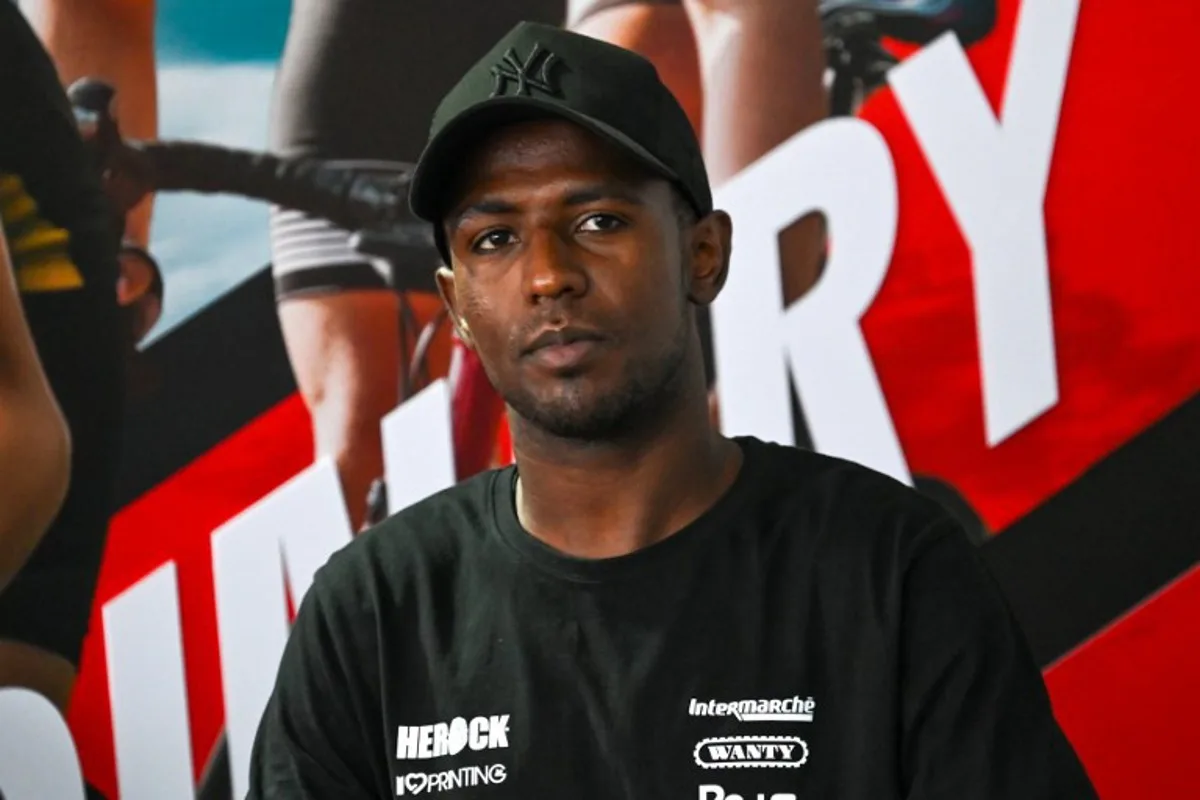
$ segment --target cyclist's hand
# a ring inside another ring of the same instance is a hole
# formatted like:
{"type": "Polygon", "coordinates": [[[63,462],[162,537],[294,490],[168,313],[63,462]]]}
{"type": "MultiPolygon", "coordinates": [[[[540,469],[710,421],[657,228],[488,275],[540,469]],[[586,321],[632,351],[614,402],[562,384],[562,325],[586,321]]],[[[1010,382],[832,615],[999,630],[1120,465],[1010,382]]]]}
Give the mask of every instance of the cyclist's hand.
{"type": "Polygon", "coordinates": [[[139,203],[153,189],[153,165],[137,143],[126,141],[123,137],[113,110],[115,91],[111,85],[97,78],[85,77],[72,83],[67,92],[82,138],[93,159],[95,168],[100,172],[107,193],[116,206],[122,216],[139,203]]]}
{"type": "Polygon", "coordinates": [[[102,167],[103,184],[106,192],[121,214],[127,213],[153,191],[155,184],[154,164],[140,142],[119,140],[108,150],[107,157],[102,167]]]}
{"type": "MultiPolygon", "coordinates": [[[[348,209],[359,219],[361,227],[388,228],[407,222],[416,222],[407,218],[407,200],[411,177],[411,169],[369,169],[350,167],[347,171],[350,177],[343,194],[348,209]]],[[[340,171],[340,167],[330,165],[325,169],[340,171]]]]}

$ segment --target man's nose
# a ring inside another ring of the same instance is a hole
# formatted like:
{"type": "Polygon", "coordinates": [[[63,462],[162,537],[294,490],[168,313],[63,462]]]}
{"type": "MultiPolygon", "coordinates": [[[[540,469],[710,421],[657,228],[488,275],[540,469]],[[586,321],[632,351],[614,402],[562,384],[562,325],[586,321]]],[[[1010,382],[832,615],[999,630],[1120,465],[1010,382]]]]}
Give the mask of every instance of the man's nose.
{"type": "Polygon", "coordinates": [[[531,239],[525,254],[525,272],[527,295],[533,303],[546,299],[556,299],[564,296],[585,294],[588,287],[588,277],[571,245],[555,230],[538,231],[531,239]]]}

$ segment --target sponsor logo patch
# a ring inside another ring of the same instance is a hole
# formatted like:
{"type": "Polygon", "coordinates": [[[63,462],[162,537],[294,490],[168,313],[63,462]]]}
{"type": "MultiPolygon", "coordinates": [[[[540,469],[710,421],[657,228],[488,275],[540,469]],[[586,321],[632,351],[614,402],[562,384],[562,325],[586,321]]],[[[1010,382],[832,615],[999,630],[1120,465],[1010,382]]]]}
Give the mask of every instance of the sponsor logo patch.
{"type": "Polygon", "coordinates": [[[398,726],[396,758],[402,760],[422,760],[457,755],[468,748],[473,751],[503,749],[508,747],[509,715],[475,717],[469,721],[461,717],[448,722],[419,726],[398,726]]]}
{"type": "Polygon", "coordinates": [[[793,793],[767,793],[759,792],[752,795],[744,795],[733,793],[727,793],[725,789],[718,785],[701,785],[699,789],[699,800],[797,800],[797,795],[793,793]]]}
{"type": "Polygon", "coordinates": [[[422,794],[500,784],[506,780],[507,772],[504,764],[493,764],[488,766],[470,766],[433,773],[415,772],[396,777],[396,796],[414,796],[422,794]]]}
{"type": "Polygon", "coordinates": [[[749,699],[727,702],[712,700],[705,701],[694,698],[690,699],[688,712],[691,717],[726,717],[731,716],[742,722],[813,722],[816,702],[812,697],[803,698],[796,696],[784,699],[749,699]]]}
{"type": "Polygon", "coordinates": [[[702,739],[694,748],[694,758],[697,765],[706,769],[739,768],[796,768],[806,763],[809,753],[807,745],[801,738],[794,736],[734,736],[702,739]]]}

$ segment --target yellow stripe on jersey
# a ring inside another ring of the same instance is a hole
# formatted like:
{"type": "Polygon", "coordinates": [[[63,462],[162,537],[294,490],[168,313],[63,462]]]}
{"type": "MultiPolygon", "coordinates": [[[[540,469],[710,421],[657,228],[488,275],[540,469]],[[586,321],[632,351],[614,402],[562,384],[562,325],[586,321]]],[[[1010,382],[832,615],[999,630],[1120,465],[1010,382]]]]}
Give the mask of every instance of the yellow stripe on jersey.
{"type": "Polygon", "coordinates": [[[14,175],[0,173],[0,202],[5,202],[11,198],[25,194],[23,184],[20,178],[14,175]]]}
{"type": "Polygon", "coordinates": [[[54,227],[44,222],[39,220],[37,224],[16,237],[10,248],[19,257],[23,256],[33,258],[45,251],[58,251],[65,254],[69,245],[70,235],[66,230],[54,227]]]}
{"type": "Polygon", "coordinates": [[[0,216],[9,224],[18,222],[37,215],[37,204],[29,194],[21,193],[20,194],[6,195],[0,197],[0,216]]]}
{"type": "Polygon", "coordinates": [[[71,259],[69,253],[70,233],[64,229],[56,227],[38,215],[38,204],[28,192],[19,176],[0,173],[0,219],[7,239],[19,290],[25,293],[41,293],[67,291],[81,288],[84,284],[83,275],[71,259]]]}
{"type": "Polygon", "coordinates": [[[59,292],[82,288],[84,284],[80,270],[68,259],[57,258],[46,262],[23,264],[17,273],[17,284],[20,292],[29,294],[59,292]]]}

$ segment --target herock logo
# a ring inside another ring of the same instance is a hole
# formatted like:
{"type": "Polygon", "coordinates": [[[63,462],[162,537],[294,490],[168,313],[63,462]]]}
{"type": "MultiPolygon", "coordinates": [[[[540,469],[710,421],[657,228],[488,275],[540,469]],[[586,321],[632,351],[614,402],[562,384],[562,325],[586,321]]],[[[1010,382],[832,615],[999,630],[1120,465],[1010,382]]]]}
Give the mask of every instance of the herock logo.
{"type": "Polygon", "coordinates": [[[693,750],[696,765],[706,769],[737,768],[796,768],[807,762],[809,752],[806,743],[797,736],[738,736],[710,738],[700,741],[693,750]]]}
{"type": "Polygon", "coordinates": [[[509,715],[473,717],[469,722],[460,716],[450,722],[419,726],[398,726],[396,758],[404,760],[428,759],[457,755],[468,747],[474,751],[508,748],[508,729],[509,715]]]}
{"type": "Polygon", "coordinates": [[[689,715],[721,717],[732,716],[743,722],[769,721],[776,722],[812,722],[815,709],[815,700],[811,697],[803,698],[795,696],[787,699],[750,699],[730,702],[702,701],[692,698],[689,703],[689,715]]]}

